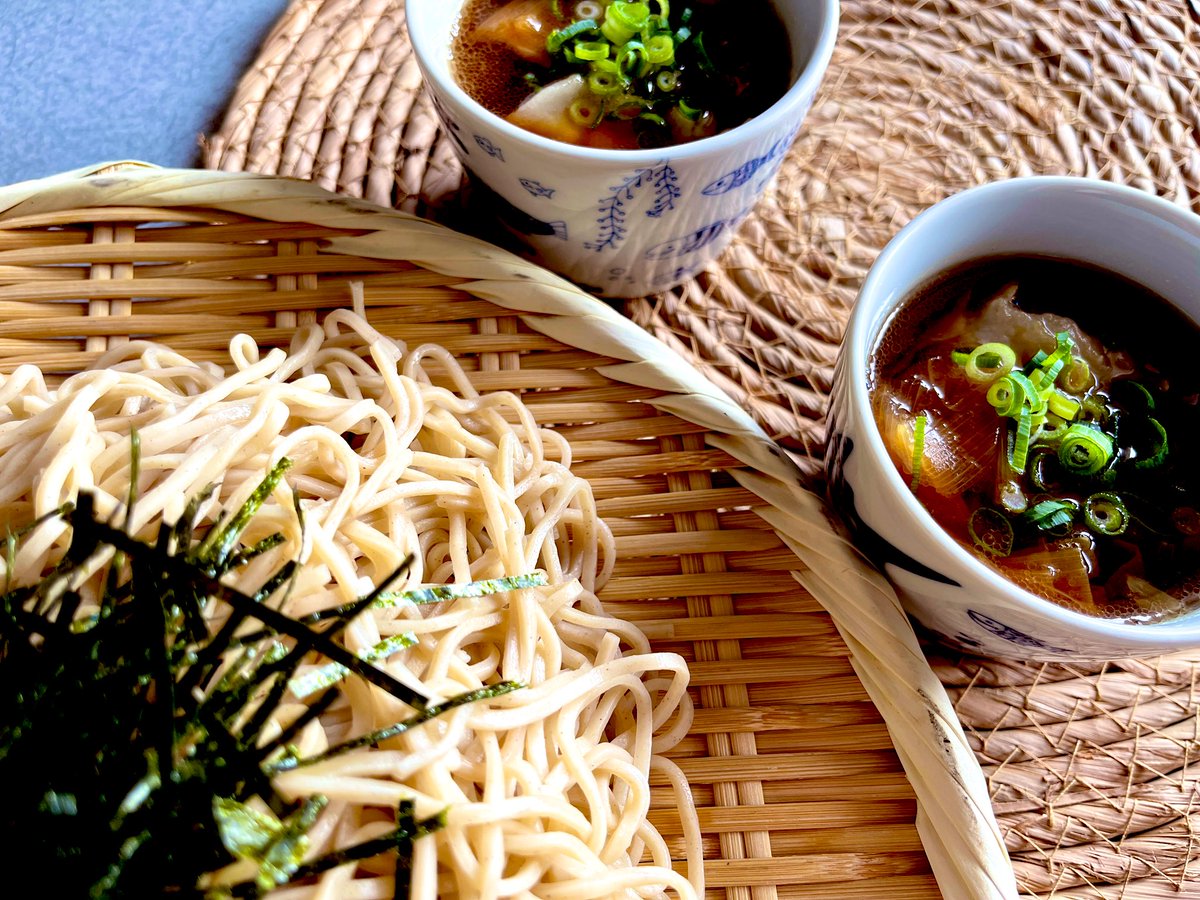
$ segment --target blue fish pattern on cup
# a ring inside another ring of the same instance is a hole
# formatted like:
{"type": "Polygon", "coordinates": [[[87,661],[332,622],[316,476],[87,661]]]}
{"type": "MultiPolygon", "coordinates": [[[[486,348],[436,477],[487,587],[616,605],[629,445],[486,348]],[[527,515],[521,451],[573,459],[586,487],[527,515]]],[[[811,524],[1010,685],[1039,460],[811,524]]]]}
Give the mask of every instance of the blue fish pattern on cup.
{"type": "Polygon", "coordinates": [[[523,177],[518,179],[523,188],[533,197],[538,198],[552,199],[558,189],[545,186],[539,181],[523,177]]]}
{"type": "Polygon", "coordinates": [[[968,616],[977,624],[998,637],[1018,645],[1054,653],[1070,653],[1067,649],[1049,645],[1037,638],[1006,625],[987,615],[974,610],[968,610],[968,616]]]}
{"type": "Polygon", "coordinates": [[[727,220],[722,219],[704,226],[686,235],[674,238],[656,245],[648,249],[644,255],[646,259],[655,260],[679,257],[692,253],[706,246],[716,239],[725,231],[729,224],[727,220]]]}
{"type": "Polygon", "coordinates": [[[681,257],[697,251],[707,246],[727,231],[735,227],[753,211],[753,206],[748,206],[733,216],[726,219],[717,220],[688,233],[657,244],[645,251],[644,255],[646,259],[657,260],[681,257]]]}
{"type": "Polygon", "coordinates": [[[481,135],[475,134],[473,136],[476,143],[486,153],[490,156],[497,159],[501,162],[506,162],[503,150],[497,145],[489,139],[481,135]]]}
{"type": "Polygon", "coordinates": [[[771,146],[765,154],[750,160],[739,167],[707,185],[700,191],[704,196],[719,196],[747,184],[759,170],[772,161],[781,158],[790,145],[795,132],[790,135],[781,139],[771,146]]]}

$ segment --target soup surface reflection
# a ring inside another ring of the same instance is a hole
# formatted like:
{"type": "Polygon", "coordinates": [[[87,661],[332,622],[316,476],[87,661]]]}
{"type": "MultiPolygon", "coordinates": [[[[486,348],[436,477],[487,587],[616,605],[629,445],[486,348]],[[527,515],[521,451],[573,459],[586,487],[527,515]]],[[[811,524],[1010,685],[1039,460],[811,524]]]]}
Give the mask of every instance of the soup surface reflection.
{"type": "Polygon", "coordinates": [[[951,536],[1013,582],[1036,595],[1089,615],[1140,622],[1168,619],[1200,604],[1200,338],[1196,325],[1149,291],[1109,272],[1051,259],[1015,257],[974,261],[936,280],[909,300],[889,324],[875,352],[870,375],[874,416],[893,461],[926,509],[951,536]]]}

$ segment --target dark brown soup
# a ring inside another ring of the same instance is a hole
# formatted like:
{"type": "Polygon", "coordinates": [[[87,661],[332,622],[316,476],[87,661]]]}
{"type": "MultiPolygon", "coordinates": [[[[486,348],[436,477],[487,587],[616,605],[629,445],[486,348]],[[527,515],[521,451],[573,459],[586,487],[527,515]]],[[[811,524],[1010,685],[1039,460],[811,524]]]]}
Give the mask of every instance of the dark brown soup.
{"type": "Polygon", "coordinates": [[[528,130],[569,143],[608,148],[632,149],[685,143],[732,128],[764,111],[784,94],[790,83],[792,63],[788,35],[768,0],[710,0],[631,2],[624,0],[467,0],[452,45],[453,72],[461,87],[481,105],[528,130]]]}
{"type": "Polygon", "coordinates": [[[1200,603],[1200,330],[1153,293],[1109,272],[1053,259],[1002,257],[968,263],[917,292],[890,322],[874,354],[871,388],[875,419],[895,464],[926,508],[949,534],[1015,583],[1037,595],[1091,615],[1142,622],[1172,617],[1200,603]]]}

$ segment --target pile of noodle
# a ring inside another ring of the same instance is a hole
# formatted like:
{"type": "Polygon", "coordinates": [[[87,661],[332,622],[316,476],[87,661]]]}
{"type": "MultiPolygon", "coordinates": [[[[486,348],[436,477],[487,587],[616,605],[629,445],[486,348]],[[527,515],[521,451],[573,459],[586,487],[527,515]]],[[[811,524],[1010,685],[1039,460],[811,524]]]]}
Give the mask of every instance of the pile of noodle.
{"type": "MultiPolygon", "coordinates": [[[[94,367],[51,390],[31,365],[0,379],[0,523],[15,530],[89,490],[101,516],[123,516],[131,472],[131,431],[140,438],[140,474],[128,528],[148,540],[211,483],[219,487],[201,510],[202,522],[241,504],[279,458],[295,464],[250,525],[245,544],[282,531],[288,541],[237,571],[237,586],[252,589],[288,558],[304,563],[284,610],[295,617],[360,598],[411,554],[415,560],[400,588],[545,572],[547,585],[468,599],[376,609],[358,617],[342,636],[349,650],[362,653],[390,635],[412,631],[420,643],[375,664],[436,701],[506,679],[528,685],[509,694],[460,707],[395,739],[277,775],[274,784],[286,798],[323,795],[331,801],[312,828],[309,857],[389,832],[401,800],[415,800],[418,818],[446,811],[446,827],[413,844],[411,897],[703,897],[699,831],[688,787],[678,769],[660,755],[682,739],[692,721],[685,662],[674,654],[652,652],[638,628],[605,615],[596,597],[614,563],[613,539],[596,511],[589,484],[569,472],[570,448],[562,438],[537,426],[529,410],[511,392],[480,395],[445,349],[427,345],[410,349],[376,332],[361,315],[342,310],[297,331],[289,351],[261,352],[245,334],[230,342],[231,371],[195,363],[163,346],[134,341],[109,351],[94,367]],[[660,771],[676,790],[687,848],[687,878],[674,871],[664,839],[647,821],[650,770],[660,771]],[[300,496],[304,527],[293,506],[293,491],[300,496]]],[[[301,757],[315,755],[333,743],[403,720],[414,711],[377,688],[350,677],[340,701],[301,732],[295,743],[301,757]]],[[[333,868],[314,885],[281,888],[272,898],[391,898],[395,855],[333,868]]],[[[52,517],[26,537],[4,571],[13,584],[35,583],[64,552],[66,525],[52,517]]],[[[306,702],[289,694],[264,741],[303,713],[306,702]]]]}

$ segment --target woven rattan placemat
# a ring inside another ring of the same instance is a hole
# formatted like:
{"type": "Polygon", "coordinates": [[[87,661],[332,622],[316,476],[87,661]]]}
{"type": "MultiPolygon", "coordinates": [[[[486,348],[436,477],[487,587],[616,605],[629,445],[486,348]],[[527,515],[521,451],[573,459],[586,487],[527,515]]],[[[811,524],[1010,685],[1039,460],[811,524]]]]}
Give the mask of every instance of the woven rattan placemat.
{"type": "MultiPolygon", "coordinates": [[[[823,89],[774,186],[719,262],[679,289],[627,304],[630,317],[695,360],[711,378],[743,401],[769,431],[818,472],[824,405],[837,344],[861,280],[885,242],[923,207],[973,184],[1024,174],[1075,174],[1129,183],[1200,211],[1200,2],[1185,0],[844,0],[839,44],[823,89]]],[[[1191,877],[1200,815],[1193,763],[1200,752],[1200,701],[1195,692],[1200,653],[1144,662],[1116,661],[1102,667],[1029,666],[960,658],[933,658],[985,769],[1022,890],[1032,896],[1126,898],[1200,896],[1200,878],[1191,877]]],[[[294,175],[356,197],[453,220],[463,176],[425,96],[406,35],[402,0],[297,0],[274,30],[239,87],[220,129],[204,144],[207,167],[294,175]]]]}

